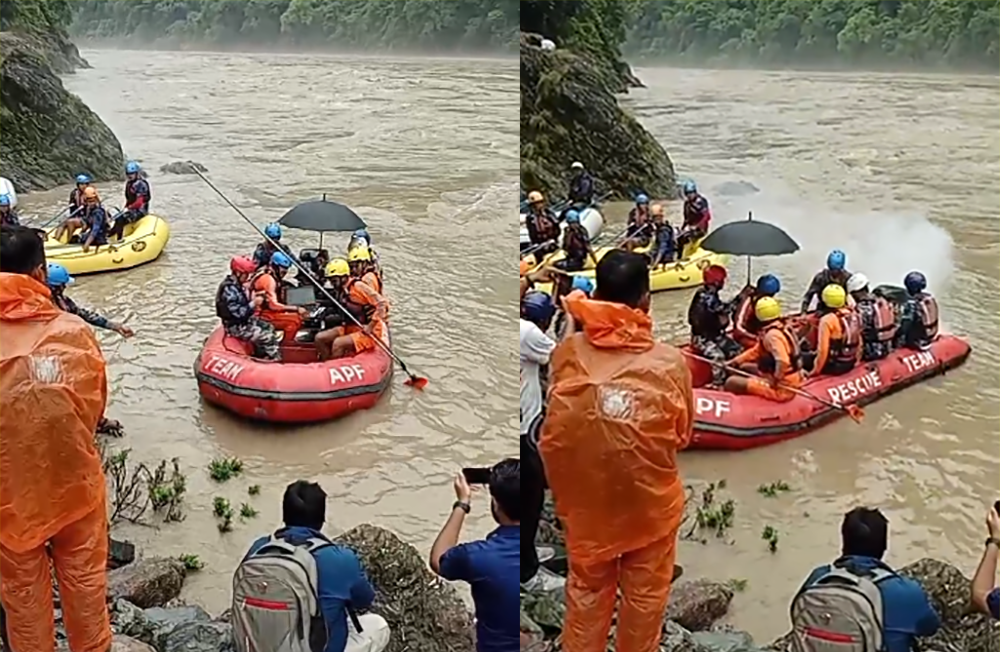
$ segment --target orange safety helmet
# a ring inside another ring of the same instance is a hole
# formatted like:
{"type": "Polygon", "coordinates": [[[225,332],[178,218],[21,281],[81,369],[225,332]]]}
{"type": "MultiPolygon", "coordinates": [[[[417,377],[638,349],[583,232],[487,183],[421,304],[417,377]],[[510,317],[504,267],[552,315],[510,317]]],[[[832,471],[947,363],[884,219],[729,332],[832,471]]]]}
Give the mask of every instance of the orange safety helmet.
{"type": "Polygon", "coordinates": [[[82,195],[84,203],[93,204],[99,203],[100,199],[97,191],[93,186],[88,186],[83,190],[82,195]]]}
{"type": "Polygon", "coordinates": [[[542,193],[538,191],[531,191],[528,195],[528,203],[533,205],[544,202],[544,197],[542,193]]]}
{"type": "Polygon", "coordinates": [[[533,265],[527,260],[521,259],[519,265],[519,276],[523,277],[532,269],[533,265]]]}

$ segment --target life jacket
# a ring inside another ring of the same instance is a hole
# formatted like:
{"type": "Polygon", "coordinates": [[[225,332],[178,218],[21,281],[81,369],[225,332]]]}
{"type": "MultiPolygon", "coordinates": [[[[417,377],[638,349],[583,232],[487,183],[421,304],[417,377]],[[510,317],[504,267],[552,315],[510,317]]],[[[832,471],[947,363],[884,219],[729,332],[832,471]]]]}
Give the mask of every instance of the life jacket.
{"type": "Polygon", "coordinates": [[[917,315],[924,330],[924,333],[927,340],[932,340],[936,338],[939,332],[939,308],[936,300],[931,294],[922,293],[917,302],[917,315]]]}
{"type": "Polygon", "coordinates": [[[232,313],[230,305],[225,296],[227,288],[234,288],[240,292],[246,299],[249,304],[249,299],[246,295],[246,290],[231,276],[227,276],[219,287],[217,293],[215,301],[216,313],[224,324],[244,323],[232,313]]]}
{"type": "Polygon", "coordinates": [[[688,227],[697,227],[707,229],[711,216],[706,199],[700,195],[696,195],[694,198],[685,200],[683,207],[683,226],[688,227]]]}
{"type": "Polygon", "coordinates": [[[362,325],[370,323],[375,313],[376,307],[367,303],[363,303],[356,300],[352,291],[359,280],[352,277],[344,287],[342,304],[347,311],[362,325]]]}
{"type": "MultiPolygon", "coordinates": [[[[247,288],[249,288],[249,293],[252,298],[256,292],[262,292],[263,288],[257,288],[257,281],[267,275],[271,275],[275,279],[276,287],[276,294],[280,290],[281,284],[279,280],[272,274],[269,266],[264,266],[251,275],[247,283],[247,288]]],[[[270,309],[269,301],[265,293],[263,301],[257,309],[258,313],[264,312],[270,309]]]]}
{"type": "Polygon", "coordinates": [[[858,350],[862,343],[862,331],[860,317],[855,309],[843,308],[832,314],[839,320],[841,337],[830,342],[830,362],[852,364],[856,362],[858,350]]]}
{"type": "Polygon", "coordinates": [[[865,306],[871,323],[863,323],[863,339],[868,342],[877,343],[891,343],[895,336],[897,329],[895,313],[891,304],[882,297],[873,297],[869,299],[865,299],[858,303],[859,309],[865,306]]]}
{"type": "Polygon", "coordinates": [[[743,299],[736,310],[735,327],[754,335],[759,333],[763,325],[757,318],[755,312],[756,303],[760,297],[754,296],[750,296],[743,299]]]}
{"type": "Polygon", "coordinates": [[[566,253],[566,259],[577,260],[586,258],[587,254],[587,245],[586,232],[583,226],[578,224],[569,224],[564,231],[564,237],[563,248],[566,253]]]}
{"type": "Polygon", "coordinates": [[[383,294],[383,286],[382,279],[376,270],[371,270],[362,274],[362,281],[369,283],[376,292],[381,295],[383,294]]]}
{"type": "MultiPolygon", "coordinates": [[[[790,364],[790,368],[786,373],[788,375],[799,372],[801,368],[801,352],[798,341],[794,334],[790,333],[785,325],[779,323],[774,325],[764,327],[760,334],[762,338],[766,332],[772,329],[777,329],[779,333],[782,337],[787,350],[790,364]]],[[[765,374],[774,374],[777,368],[776,359],[766,348],[757,363],[759,371],[765,374]]]]}
{"type": "Polygon", "coordinates": [[[144,199],[143,207],[147,207],[151,199],[151,192],[148,182],[138,178],[135,180],[127,181],[125,187],[125,197],[127,205],[132,205],[140,196],[139,192],[135,191],[135,187],[141,180],[147,189],[141,195],[144,199]]]}
{"type": "Polygon", "coordinates": [[[539,213],[534,211],[529,218],[534,220],[534,225],[539,237],[544,241],[558,237],[558,228],[555,221],[547,209],[539,213]]]}
{"type": "Polygon", "coordinates": [[[70,192],[69,199],[69,204],[71,211],[78,209],[83,203],[82,191],[76,188],[75,188],[70,192]]]}

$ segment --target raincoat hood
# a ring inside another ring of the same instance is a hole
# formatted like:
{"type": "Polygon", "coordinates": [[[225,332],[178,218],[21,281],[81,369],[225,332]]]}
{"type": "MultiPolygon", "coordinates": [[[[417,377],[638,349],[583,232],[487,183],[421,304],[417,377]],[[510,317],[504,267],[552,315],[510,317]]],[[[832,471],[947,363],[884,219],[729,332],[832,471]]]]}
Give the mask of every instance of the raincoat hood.
{"type": "Polygon", "coordinates": [[[596,348],[626,350],[639,352],[651,349],[654,344],[652,332],[652,320],[646,312],[620,304],[570,296],[566,297],[566,309],[579,324],[588,342],[596,348]]]}
{"type": "Polygon", "coordinates": [[[7,321],[20,321],[34,319],[51,319],[60,313],[53,303],[51,297],[51,292],[47,286],[31,277],[22,274],[0,273],[0,319],[7,321]]]}

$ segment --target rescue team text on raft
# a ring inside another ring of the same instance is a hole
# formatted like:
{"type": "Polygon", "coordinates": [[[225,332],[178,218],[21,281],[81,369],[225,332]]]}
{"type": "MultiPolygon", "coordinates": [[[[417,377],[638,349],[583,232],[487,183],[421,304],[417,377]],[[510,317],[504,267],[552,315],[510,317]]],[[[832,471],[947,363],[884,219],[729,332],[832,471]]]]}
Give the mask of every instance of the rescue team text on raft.
{"type": "MultiPolygon", "coordinates": [[[[211,355],[207,362],[203,367],[203,371],[217,376],[225,380],[235,381],[244,368],[244,366],[216,355],[211,355]]],[[[359,380],[363,379],[364,369],[362,365],[356,364],[349,364],[329,370],[331,385],[350,382],[356,379],[359,380]]]]}

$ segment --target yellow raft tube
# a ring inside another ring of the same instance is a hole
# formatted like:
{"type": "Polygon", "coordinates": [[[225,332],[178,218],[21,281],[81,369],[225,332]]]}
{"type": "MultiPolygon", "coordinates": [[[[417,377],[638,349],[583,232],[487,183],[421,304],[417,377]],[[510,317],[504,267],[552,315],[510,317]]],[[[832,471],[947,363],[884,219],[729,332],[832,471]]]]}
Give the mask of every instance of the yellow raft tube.
{"type": "MultiPolygon", "coordinates": [[[[656,292],[685,289],[700,286],[703,282],[703,271],[713,264],[725,266],[729,258],[727,254],[721,254],[701,249],[699,239],[685,247],[685,257],[674,262],[661,265],[650,271],[650,292],[656,292]]],[[[593,261],[588,259],[586,268],[578,272],[572,272],[572,276],[584,276],[594,282],[595,272],[593,261]]],[[[542,261],[542,265],[550,265],[564,258],[564,252],[560,250],[551,254],[542,261]]],[[[594,251],[598,261],[614,247],[604,247],[594,251]]],[[[534,289],[551,294],[551,284],[536,284],[534,289]]],[[[650,247],[634,249],[635,253],[648,254],[650,247]]]]}
{"type": "Polygon", "coordinates": [[[62,264],[72,276],[117,271],[133,268],[156,260],[164,251],[170,236],[170,227],[164,219],[153,214],[149,214],[137,221],[125,227],[123,240],[112,240],[109,244],[91,248],[87,253],[83,252],[82,244],[66,244],[65,240],[59,242],[53,238],[54,228],[46,234],[45,251],[47,262],[62,264]]]}

